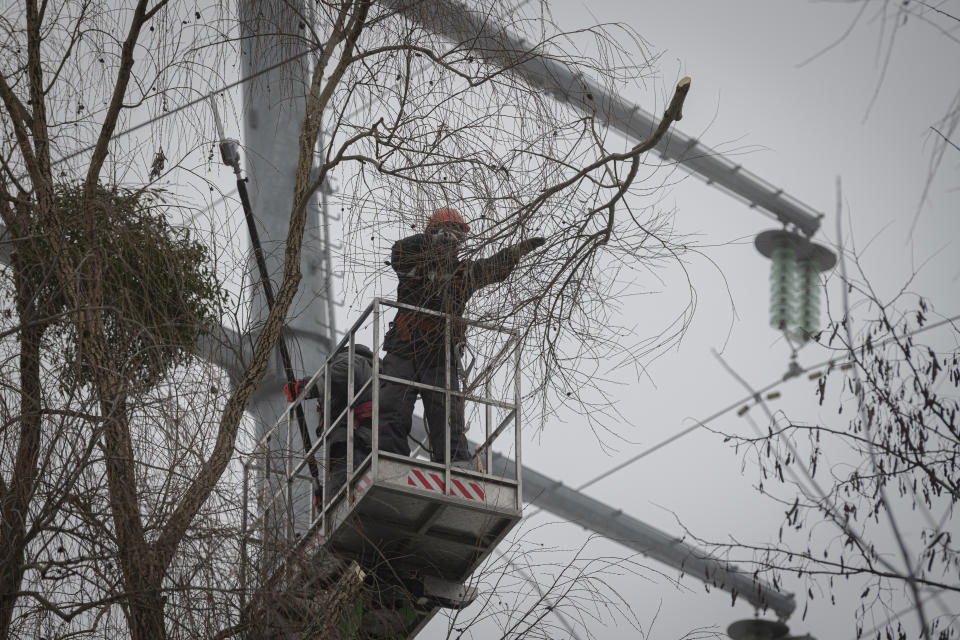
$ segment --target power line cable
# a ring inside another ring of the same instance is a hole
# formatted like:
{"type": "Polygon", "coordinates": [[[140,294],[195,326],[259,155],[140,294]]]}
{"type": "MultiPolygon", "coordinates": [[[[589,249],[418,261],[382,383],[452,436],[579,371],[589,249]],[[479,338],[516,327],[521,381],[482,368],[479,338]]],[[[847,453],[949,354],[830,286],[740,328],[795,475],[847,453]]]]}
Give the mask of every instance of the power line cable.
{"type": "Polygon", "coordinates": [[[184,227],[192,226],[198,217],[204,214],[219,205],[227,202],[227,199],[237,194],[238,192],[236,187],[228,192],[222,194],[220,197],[206,205],[203,209],[198,210],[191,214],[190,218],[182,223],[183,228],[184,227]]]}
{"type": "MultiPolygon", "coordinates": [[[[280,67],[298,59],[312,51],[308,50],[294,55],[263,69],[213,90],[193,100],[187,102],[122,131],[113,134],[110,139],[113,139],[130,134],[165,118],[209,99],[217,94],[234,88],[248,81],[270,72],[280,67]]],[[[55,166],[93,150],[96,145],[90,145],[52,161],[51,166],[55,166]]]]}
{"type": "MultiPolygon", "coordinates": [[[[111,136],[112,139],[127,135],[206,100],[219,93],[229,90],[296,60],[310,53],[313,50],[307,50],[291,56],[263,69],[213,90],[195,99],[171,109],[111,136]]],[[[52,161],[51,166],[55,166],[94,149],[96,145],[90,145],[84,148],[52,161]]],[[[507,13],[511,15],[527,4],[531,0],[524,0],[507,13]]],[[[422,75],[423,71],[418,71],[415,77],[422,75]]],[[[357,109],[351,116],[356,115],[361,109],[357,109]]]]}
{"type": "MultiPolygon", "coordinates": [[[[795,374],[772,382],[753,393],[719,410],[707,417],[697,421],[692,425],[589,480],[575,489],[581,491],[612,475],[691,433],[732,410],[762,395],[793,378],[820,368],[837,363],[837,359],[832,358],[798,370],[795,374]]],[[[933,323],[896,337],[892,337],[875,344],[877,348],[896,339],[903,339],[960,320],[960,314],[933,323]]],[[[541,512],[541,508],[528,515],[531,517],[541,512]]]]}

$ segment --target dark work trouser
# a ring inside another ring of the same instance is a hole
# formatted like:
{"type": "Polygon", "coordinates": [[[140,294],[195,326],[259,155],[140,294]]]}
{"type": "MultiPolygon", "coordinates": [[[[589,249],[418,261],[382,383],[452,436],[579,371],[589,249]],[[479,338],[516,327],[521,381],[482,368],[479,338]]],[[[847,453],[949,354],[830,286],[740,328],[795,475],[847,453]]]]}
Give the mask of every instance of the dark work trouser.
{"type": "MultiPolygon", "coordinates": [[[[327,477],[329,485],[328,496],[332,496],[344,483],[346,479],[347,463],[347,443],[342,435],[329,443],[330,451],[330,465],[327,477]]],[[[361,463],[366,459],[370,452],[369,440],[371,431],[369,418],[355,430],[353,456],[353,470],[356,471],[361,463]]]]}
{"type": "MultiPolygon", "coordinates": [[[[379,450],[410,456],[408,437],[411,431],[413,410],[418,394],[422,399],[429,435],[431,459],[436,462],[443,462],[445,445],[445,396],[444,392],[421,389],[391,381],[381,380],[379,394],[379,450]]],[[[447,386],[445,364],[432,362],[425,363],[388,353],[383,360],[382,374],[442,388],[447,386]]],[[[461,397],[450,395],[450,441],[451,461],[471,459],[464,431],[464,402],[461,397]]],[[[460,390],[459,362],[457,358],[451,363],[450,389],[460,390]]]]}
{"type": "MultiPolygon", "coordinates": [[[[332,496],[345,482],[347,469],[346,458],[346,443],[341,443],[336,445],[331,445],[330,462],[330,467],[328,475],[328,484],[329,482],[328,496],[332,496]]],[[[370,451],[356,443],[353,456],[354,462],[353,470],[356,471],[361,463],[365,460],[370,451]]]]}

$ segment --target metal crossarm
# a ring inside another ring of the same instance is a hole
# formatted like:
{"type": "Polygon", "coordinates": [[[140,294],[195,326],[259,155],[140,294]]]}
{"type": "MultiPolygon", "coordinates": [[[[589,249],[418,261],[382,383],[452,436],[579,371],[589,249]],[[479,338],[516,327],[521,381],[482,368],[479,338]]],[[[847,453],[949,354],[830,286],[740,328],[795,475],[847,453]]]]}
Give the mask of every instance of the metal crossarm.
{"type": "MultiPolygon", "coordinates": [[[[634,141],[643,141],[653,133],[660,121],[654,115],[601,86],[578,71],[535,50],[492,18],[454,0],[379,0],[385,5],[400,12],[407,18],[469,50],[472,54],[517,76],[529,85],[607,124],[634,141]]],[[[727,158],[721,153],[674,128],[657,143],[655,150],[661,157],[678,165],[755,208],[765,210],[786,225],[792,225],[809,238],[818,230],[823,214],[785,193],[727,158]]]]}

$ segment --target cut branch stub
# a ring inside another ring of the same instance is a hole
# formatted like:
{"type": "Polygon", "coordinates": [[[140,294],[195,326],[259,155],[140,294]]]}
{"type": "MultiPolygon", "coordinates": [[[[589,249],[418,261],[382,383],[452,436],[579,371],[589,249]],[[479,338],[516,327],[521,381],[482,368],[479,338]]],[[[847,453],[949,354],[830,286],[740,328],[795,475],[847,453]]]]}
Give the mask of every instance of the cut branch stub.
{"type": "Polygon", "coordinates": [[[664,114],[664,119],[667,120],[677,121],[682,120],[682,108],[691,84],[691,77],[684,77],[678,83],[676,87],[675,92],[670,104],[664,114]]]}

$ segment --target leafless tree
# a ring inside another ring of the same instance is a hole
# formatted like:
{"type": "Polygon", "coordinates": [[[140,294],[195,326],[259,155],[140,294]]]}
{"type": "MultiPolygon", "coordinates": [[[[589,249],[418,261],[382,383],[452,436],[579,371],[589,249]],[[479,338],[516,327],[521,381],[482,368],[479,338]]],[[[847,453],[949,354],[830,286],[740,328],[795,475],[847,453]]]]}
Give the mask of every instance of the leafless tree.
{"type": "MultiPolygon", "coordinates": [[[[469,251],[478,256],[527,235],[548,235],[549,245],[513,284],[478,301],[474,314],[527,327],[529,344],[543,346],[538,362],[543,388],[561,392],[585,384],[575,364],[608,349],[614,336],[605,331],[606,296],[619,270],[681,260],[687,247],[674,238],[668,218],[654,204],[636,211],[624,198],[645,190],[643,156],[680,116],[690,81],[681,81],[652,139],[630,147],[609,139],[597,122],[532,91],[510,73],[510,65],[533,55],[560,59],[611,86],[636,81],[647,69],[631,61],[641,41],[626,45],[602,29],[591,30],[599,56],[571,56],[565,39],[540,35],[541,21],[524,21],[493,2],[472,9],[492,19],[506,18],[535,43],[495,64],[480,61],[469,42],[443,42],[390,9],[362,0],[317,3],[299,33],[285,35],[309,42],[312,61],[282,270],[274,306],[256,333],[251,358],[229,389],[189,359],[174,357],[154,376],[142,376],[142,360],[118,357],[130,344],[118,345],[112,318],[145,307],[137,292],[107,278],[117,258],[98,216],[105,184],[130,185],[137,194],[152,180],[175,181],[177,201],[199,210],[188,194],[216,188],[200,171],[209,160],[206,105],[189,106],[228,75],[235,23],[219,7],[160,0],[120,8],[93,0],[56,6],[31,0],[4,15],[0,87],[2,143],[2,216],[13,252],[8,289],[13,300],[4,334],[10,377],[5,379],[2,466],[3,549],[0,629],[67,635],[122,629],[134,639],[236,632],[239,613],[232,589],[237,501],[231,467],[246,407],[264,374],[297,287],[308,203],[333,174],[349,187],[348,244],[356,257],[370,235],[388,238],[422,220],[439,201],[472,212],[479,230],[469,251]],[[49,314],[41,289],[55,291],[64,334],[44,343],[49,314]],[[58,188],[75,183],[78,228],[64,224],[58,188]],[[39,237],[50,257],[39,277],[22,258],[39,237]],[[147,144],[118,135],[146,121],[155,137],[147,144]],[[76,369],[69,379],[52,352],[66,345],[76,369]],[[563,337],[574,336],[578,351],[562,351],[563,337]]],[[[632,355],[655,352],[683,332],[686,311],[674,329],[639,345],[632,355]]],[[[157,345],[183,355],[186,344],[157,345]]]]}
{"type": "MultiPolygon", "coordinates": [[[[958,421],[960,374],[960,329],[955,318],[944,318],[930,301],[910,293],[907,285],[888,300],[874,288],[851,250],[842,261],[842,299],[835,316],[814,340],[829,352],[828,363],[803,371],[816,385],[813,399],[819,408],[837,407],[836,419],[801,420],[781,411],[773,412],[758,394],[757,403],[764,413],[766,424],[756,424],[744,410],[740,413],[753,425],[753,435],[725,432],[724,437],[759,471],[757,490],[783,505],[785,515],[775,543],[755,544],[739,540],[712,545],[740,563],[772,576],[773,584],[783,584],[785,575],[794,574],[807,582],[807,606],[814,598],[838,603],[842,581],[858,585],[859,601],[855,612],[857,636],[875,631],[879,637],[905,637],[899,616],[914,611],[922,637],[954,638],[958,632],[956,613],[951,606],[960,590],[960,558],[955,542],[955,508],[960,496],[957,457],[960,452],[960,427],[958,421]],[[846,262],[855,265],[848,275],[846,262]]],[[[744,380],[724,362],[730,372],[755,394],[744,380]]]]}

